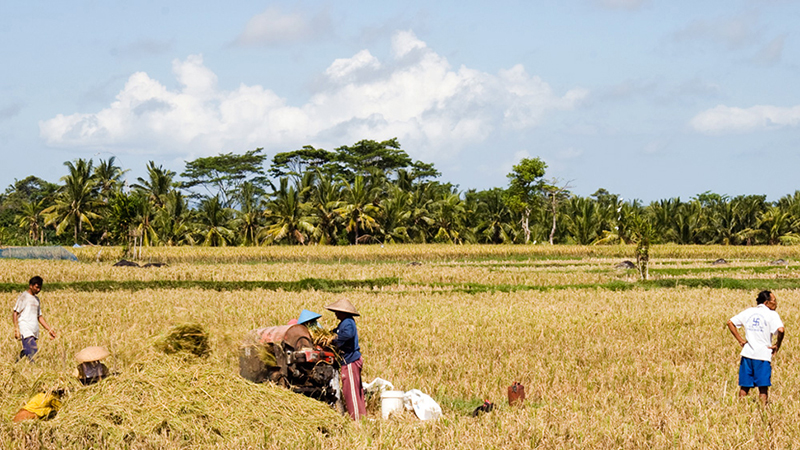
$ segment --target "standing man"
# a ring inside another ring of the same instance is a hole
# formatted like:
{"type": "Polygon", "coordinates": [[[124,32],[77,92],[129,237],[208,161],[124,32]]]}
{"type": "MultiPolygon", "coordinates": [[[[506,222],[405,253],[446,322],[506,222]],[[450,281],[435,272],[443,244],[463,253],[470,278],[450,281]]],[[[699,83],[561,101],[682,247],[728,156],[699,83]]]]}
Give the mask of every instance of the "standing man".
{"type": "Polygon", "coordinates": [[[38,350],[37,343],[39,332],[39,323],[49,332],[52,340],[56,337],[55,331],[48,325],[43,316],[41,310],[41,304],[37,294],[41,291],[43,283],[42,277],[35,276],[29,280],[29,289],[19,295],[12,313],[12,319],[15,330],[15,339],[22,341],[22,351],[20,352],[19,359],[26,357],[31,361],[38,350]]]}
{"type": "Polygon", "coordinates": [[[360,351],[357,328],[354,318],[360,315],[353,305],[346,299],[340,299],[325,308],[335,313],[340,323],[333,331],[332,343],[336,346],[343,355],[344,364],[341,368],[342,389],[347,411],[353,420],[358,421],[366,414],[364,395],[361,376],[363,361],[360,351]]]}
{"type": "Polygon", "coordinates": [[[748,395],[750,388],[758,387],[760,400],[765,405],[768,401],[768,391],[771,384],[771,358],[779,351],[784,335],[784,325],[779,315],[774,311],[777,307],[776,295],[766,290],[759,293],[757,299],[757,306],[746,309],[729,320],[727,326],[742,348],[739,372],[740,398],[748,395]],[[737,329],[742,326],[745,330],[745,339],[741,335],[737,329]],[[772,343],[773,335],[778,336],[774,344],[772,343]]]}

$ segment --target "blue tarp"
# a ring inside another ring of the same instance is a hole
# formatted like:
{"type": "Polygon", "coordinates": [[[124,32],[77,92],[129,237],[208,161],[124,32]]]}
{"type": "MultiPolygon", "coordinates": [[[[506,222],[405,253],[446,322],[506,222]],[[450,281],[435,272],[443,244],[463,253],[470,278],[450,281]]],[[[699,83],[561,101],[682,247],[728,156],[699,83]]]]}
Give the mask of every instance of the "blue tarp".
{"type": "Polygon", "coordinates": [[[44,247],[12,247],[0,248],[0,258],[29,259],[36,259],[65,260],[78,261],[77,257],[72,253],[64,248],[59,246],[48,246],[44,247]]]}

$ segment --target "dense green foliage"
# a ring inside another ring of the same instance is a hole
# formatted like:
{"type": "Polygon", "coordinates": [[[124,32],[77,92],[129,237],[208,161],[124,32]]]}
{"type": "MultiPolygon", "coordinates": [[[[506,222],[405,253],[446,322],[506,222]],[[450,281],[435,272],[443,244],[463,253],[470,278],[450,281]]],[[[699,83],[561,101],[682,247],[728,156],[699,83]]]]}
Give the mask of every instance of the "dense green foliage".
{"type": "Polygon", "coordinates": [[[125,170],[115,164],[115,157],[98,161],[79,159],[65,163],[67,172],[56,185],[31,175],[10,185],[0,197],[0,245],[82,244],[115,245],[224,245],[314,244],[333,245],[399,243],[520,243],[609,244],[641,242],[643,229],[648,243],[748,245],[763,244],[792,244],[800,240],[800,191],[769,203],[763,195],[729,196],[706,192],[685,201],[675,197],[644,205],[638,200],[624,200],[602,188],[587,198],[572,194],[566,184],[544,179],[546,164],[538,158],[522,159],[509,174],[509,186],[479,191],[459,191],[457,186],[442,181],[432,164],[412,160],[395,139],[380,142],[365,140],[330,151],[308,147],[274,155],[267,170],[261,148],[239,154],[229,153],[187,161],[181,176],[150,161],[146,175],[127,189],[122,181],[125,170]]]}

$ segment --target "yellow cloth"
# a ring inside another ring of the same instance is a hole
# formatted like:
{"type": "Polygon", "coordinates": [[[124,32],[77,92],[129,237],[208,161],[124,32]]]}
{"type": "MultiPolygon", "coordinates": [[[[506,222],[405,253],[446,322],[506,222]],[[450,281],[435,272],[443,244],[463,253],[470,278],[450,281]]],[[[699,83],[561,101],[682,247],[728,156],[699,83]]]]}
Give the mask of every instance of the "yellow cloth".
{"type": "Polygon", "coordinates": [[[59,398],[53,394],[39,393],[32,397],[22,409],[24,409],[36,415],[41,419],[50,415],[52,411],[57,411],[61,408],[62,404],[59,398]]]}

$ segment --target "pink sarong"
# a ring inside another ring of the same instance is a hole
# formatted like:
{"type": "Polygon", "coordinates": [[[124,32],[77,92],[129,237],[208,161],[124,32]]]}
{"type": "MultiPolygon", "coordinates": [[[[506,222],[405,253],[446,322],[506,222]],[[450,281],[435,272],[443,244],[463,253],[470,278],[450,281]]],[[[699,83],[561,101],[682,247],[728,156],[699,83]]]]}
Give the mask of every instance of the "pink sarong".
{"type": "Polygon", "coordinates": [[[357,360],[351,363],[341,367],[342,391],[347,411],[354,421],[358,421],[361,417],[366,415],[364,395],[361,376],[361,371],[363,364],[363,356],[357,360]]]}

